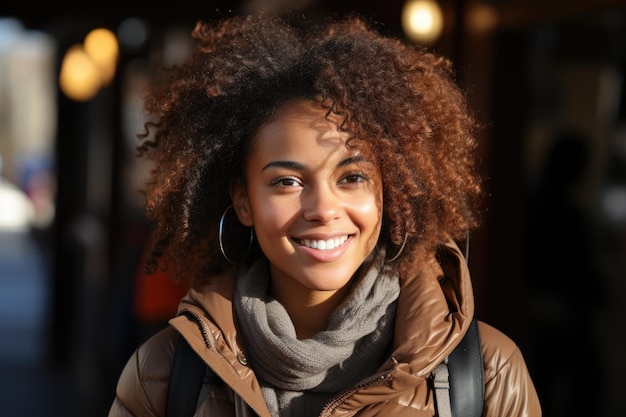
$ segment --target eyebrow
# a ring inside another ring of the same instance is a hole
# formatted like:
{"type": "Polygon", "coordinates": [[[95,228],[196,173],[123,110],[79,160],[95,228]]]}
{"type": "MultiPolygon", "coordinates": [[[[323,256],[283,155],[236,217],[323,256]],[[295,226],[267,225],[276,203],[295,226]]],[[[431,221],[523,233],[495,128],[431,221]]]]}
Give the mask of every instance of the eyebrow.
{"type": "Polygon", "coordinates": [[[361,155],[354,155],[343,160],[337,165],[340,167],[345,166],[353,163],[368,162],[372,162],[365,158],[361,155]]]}
{"type": "MultiPolygon", "coordinates": [[[[267,164],[262,168],[262,172],[270,168],[275,167],[279,167],[292,169],[301,171],[305,169],[305,165],[295,161],[279,160],[277,161],[273,161],[267,164]]],[[[360,155],[356,155],[347,158],[339,162],[338,167],[342,167],[353,163],[357,163],[362,162],[367,160],[360,155]]]]}
{"type": "Polygon", "coordinates": [[[267,169],[274,167],[279,167],[288,168],[296,170],[304,170],[305,166],[302,164],[298,162],[292,161],[282,161],[278,160],[280,161],[273,161],[267,164],[262,168],[262,172],[266,170],[267,169]]]}

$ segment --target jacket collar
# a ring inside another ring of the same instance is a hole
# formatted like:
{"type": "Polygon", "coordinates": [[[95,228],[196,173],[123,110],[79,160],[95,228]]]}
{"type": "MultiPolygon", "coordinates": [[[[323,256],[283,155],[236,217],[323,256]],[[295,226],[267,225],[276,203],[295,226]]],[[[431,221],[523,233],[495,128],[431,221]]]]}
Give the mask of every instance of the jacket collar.
{"type": "Polygon", "coordinates": [[[451,240],[440,246],[438,253],[429,258],[415,276],[402,278],[394,337],[394,346],[390,361],[394,364],[401,363],[408,367],[407,372],[426,379],[436,365],[449,355],[462,338],[470,324],[474,311],[474,302],[470,276],[464,257],[457,245],[451,240]]]}
{"type": "MultiPolygon", "coordinates": [[[[474,302],[470,276],[464,257],[457,245],[451,240],[442,245],[423,265],[415,276],[402,278],[394,335],[392,353],[388,362],[382,365],[381,371],[399,370],[401,374],[422,379],[426,379],[437,364],[449,355],[462,338],[468,328],[474,313],[474,302]]],[[[179,312],[191,312],[202,319],[205,327],[203,331],[207,331],[219,350],[225,352],[229,350],[234,358],[240,355],[242,351],[236,328],[233,312],[232,300],[236,275],[234,267],[224,273],[211,279],[200,287],[190,290],[180,303],[179,312]]]]}

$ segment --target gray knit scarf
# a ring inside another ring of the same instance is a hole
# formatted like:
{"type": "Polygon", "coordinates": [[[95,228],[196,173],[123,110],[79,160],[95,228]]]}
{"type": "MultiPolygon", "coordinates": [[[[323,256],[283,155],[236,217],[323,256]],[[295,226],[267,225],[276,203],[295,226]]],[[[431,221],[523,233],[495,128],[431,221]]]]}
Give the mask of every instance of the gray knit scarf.
{"type": "Polygon", "coordinates": [[[238,275],[234,300],[234,308],[251,366],[260,381],[266,402],[273,416],[317,416],[333,395],[375,373],[386,357],[392,337],[398,295],[400,286],[398,278],[389,267],[384,264],[384,252],[380,252],[356,277],[350,293],[331,315],[328,329],[317,334],[310,339],[298,340],[292,321],[283,306],[268,294],[270,280],[268,261],[263,256],[248,268],[242,268],[238,275]]]}

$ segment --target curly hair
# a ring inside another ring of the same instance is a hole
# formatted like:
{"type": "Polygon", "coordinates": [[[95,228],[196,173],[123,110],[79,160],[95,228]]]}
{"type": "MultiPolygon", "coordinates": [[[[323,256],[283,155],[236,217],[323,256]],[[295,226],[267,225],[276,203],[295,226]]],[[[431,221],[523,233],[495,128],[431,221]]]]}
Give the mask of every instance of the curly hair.
{"type": "Polygon", "coordinates": [[[155,165],[145,187],[147,217],[155,222],[153,251],[148,264],[154,267],[163,259],[176,260],[169,265],[177,269],[177,275],[199,280],[224,270],[229,264],[220,253],[218,230],[221,215],[230,204],[229,184],[245,177],[243,170],[251,139],[262,124],[270,120],[280,107],[292,99],[312,100],[341,119],[337,128],[350,134],[350,146],[361,146],[374,157],[383,174],[383,225],[379,242],[391,255],[405,246],[395,263],[401,276],[412,273],[420,261],[418,254],[429,253],[447,239],[460,239],[479,225],[479,211],[482,188],[474,157],[477,123],[470,113],[463,93],[454,80],[452,64],[446,59],[402,39],[382,34],[361,16],[352,16],[316,23],[269,16],[237,16],[210,23],[199,21],[192,33],[194,48],[190,58],[184,65],[161,69],[149,86],[144,97],[145,108],[154,118],[140,135],[139,156],[146,157],[155,165]]]}

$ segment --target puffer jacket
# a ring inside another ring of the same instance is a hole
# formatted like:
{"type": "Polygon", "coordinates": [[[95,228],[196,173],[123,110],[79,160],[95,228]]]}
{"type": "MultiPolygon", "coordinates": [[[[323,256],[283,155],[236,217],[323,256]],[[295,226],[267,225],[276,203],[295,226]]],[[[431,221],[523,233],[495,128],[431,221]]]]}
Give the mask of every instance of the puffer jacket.
{"type": "MultiPolygon", "coordinates": [[[[468,269],[462,254],[452,241],[442,247],[436,260],[425,264],[418,275],[401,281],[392,353],[380,369],[379,378],[339,394],[323,411],[321,416],[395,416],[429,417],[435,415],[434,397],[428,379],[435,366],[451,353],[467,330],[474,312],[473,293],[468,269]]],[[[164,417],[174,349],[178,335],[182,334],[192,347],[224,382],[213,389],[196,411],[195,417],[253,416],[270,417],[269,413],[253,371],[248,367],[244,349],[234,323],[232,300],[236,272],[232,270],[189,292],[181,301],[178,316],[169,321],[171,326],[152,337],[135,351],[123,370],[118,382],[115,398],[108,417],[164,417]]],[[[503,333],[483,322],[479,322],[483,353],[485,384],[484,417],[538,417],[542,414],[538,398],[521,352],[513,341],[503,333]]]]}

